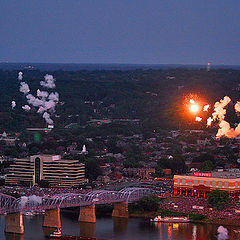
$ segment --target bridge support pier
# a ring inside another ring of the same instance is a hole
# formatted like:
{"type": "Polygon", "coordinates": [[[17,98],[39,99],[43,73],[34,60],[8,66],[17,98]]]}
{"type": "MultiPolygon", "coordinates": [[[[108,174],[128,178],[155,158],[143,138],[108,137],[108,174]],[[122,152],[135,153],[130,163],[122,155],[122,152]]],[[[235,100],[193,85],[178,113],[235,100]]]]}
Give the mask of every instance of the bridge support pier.
{"type": "Polygon", "coordinates": [[[116,203],[114,204],[114,208],[112,214],[113,217],[115,217],[128,218],[128,203],[124,202],[120,202],[122,203],[116,203]]]}
{"type": "Polygon", "coordinates": [[[23,234],[24,232],[23,217],[22,213],[10,213],[12,214],[7,214],[5,219],[6,219],[5,231],[6,233],[10,233],[23,234]]]}
{"type": "Polygon", "coordinates": [[[78,221],[81,222],[96,223],[95,206],[96,205],[90,205],[88,206],[80,207],[80,212],[79,216],[78,221]]]}
{"type": "Polygon", "coordinates": [[[56,228],[60,228],[61,226],[60,213],[60,209],[58,208],[59,209],[55,209],[47,210],[45,211],[43,227],[56,228]]]}

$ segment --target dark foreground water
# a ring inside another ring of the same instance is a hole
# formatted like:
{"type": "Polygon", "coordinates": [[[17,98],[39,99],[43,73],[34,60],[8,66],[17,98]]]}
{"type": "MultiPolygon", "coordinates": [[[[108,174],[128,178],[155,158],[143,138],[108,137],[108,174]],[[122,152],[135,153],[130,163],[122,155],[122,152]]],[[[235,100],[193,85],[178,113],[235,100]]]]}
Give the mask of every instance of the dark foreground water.
{"type": "MultiPolygon", "coordinates": [[[[217,230],[220,225],[204,224],[182,223],[177,224],[159,223],[151,223],[147,220],[140,218],[129,218],[128,220],[122,219],[112,219],[111,217],[105,218],[97,218],[97,224],[83,223],[79,224],[75,215],[71,214],[61,214],[62,230],[63,234],[69,235],[86,236],[94,236],[101,239],[110,240],[114,239],[119,240],[212,240],[216,239],[223,240],[225,239],[234,240],[240,239],[240,235],[232,231],[238,227],[225,226],[228,230],[228,238],[224,238],[224,234],[218,237],[217,236],[217,230]]],[[[25,232],[23,236],[5,235],[4,231],[5,221],[5,217],[0,215],[0,240],[41,240],[45,239],[44,234],[44,230],[42,227],[43,219],[42,215],[33,216],[33,217],[27,216],[24,217],[24,222],[25,232]]]]}

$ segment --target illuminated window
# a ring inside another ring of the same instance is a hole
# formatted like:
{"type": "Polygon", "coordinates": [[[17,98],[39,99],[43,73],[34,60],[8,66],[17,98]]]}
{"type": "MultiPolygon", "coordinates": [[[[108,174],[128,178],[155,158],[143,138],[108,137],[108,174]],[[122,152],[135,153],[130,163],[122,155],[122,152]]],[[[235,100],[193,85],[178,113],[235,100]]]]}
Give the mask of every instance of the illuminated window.
{"type": "Polygon", "coordinates": [[[236,188],[238,186],[238,182],[236,180],[235,185],[236,188]]]}
{"type": "Polygon", "coordinates": [[[182,179],[182,184],[186,185],[186,179],[182,179]]]}
{"type": "Polygon", "coordinates": [[[228,182],[224,182],[225,189],[226,188],[230,187],[229,186],[229,183],[228,182]]]}
{"type": "Polygon", "coordinates": [[[204,185],[204,181],[202,180],[200,180],[200,184],[203,185],[204,185]]]}
{"type": "Polygon", "coordinates": [[[194,180],[194,185],[198,185],[198,180],[194,180]]]}
{"type": "Polygon", "coordinates": [[[212,181],[212,187],[216,187],[216,181],[212,181]]]}
{"type": "Polygon", "coordinates": [[[210,186],[210,181],[206,181],[206,185],[209,186],[210,186]]]}
{"type": "Polygon", "coordinates": [[[177,182],[179,185],[180,183],[180,179],[178,177],[177,182]]]}
{"type": "Polygon", "coordinates": [[[35,183],[37,183],[37,185],[40,181],[40,158],[39,157],[35,159],[35,183]]]}
{"type": "Polygon", "coordinates": [[[189,179],[187,184],[190,185],[192,185],[192,181],[193,180],[189,179]]]}
{"type": "Polygon", "coordinates": [[[218,183],[218,187],[222,187],[222,181],[219,181],[218,183]]]}

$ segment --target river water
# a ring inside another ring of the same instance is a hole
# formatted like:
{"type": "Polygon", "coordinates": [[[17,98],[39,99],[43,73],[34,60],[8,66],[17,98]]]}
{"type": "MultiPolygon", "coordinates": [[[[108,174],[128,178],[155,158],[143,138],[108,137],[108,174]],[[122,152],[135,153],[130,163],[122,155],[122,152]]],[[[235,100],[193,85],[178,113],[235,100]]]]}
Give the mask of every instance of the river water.
{"type": "MultiPolygon", "coordinates": [[[[165,223],[151,223],[147,220],[142,218],[114,219],[110,217],[98,218],[96,224],[86,223],[78,223],[76,214],[62,213],[61,215],[62,229],[62,233],[67,235],[86,236],[95,237],[100,239],[111,240],[211,240],[224,239],[235,240],[240,239],[240,234],[236,233],[233,230],[238,228],[236,227],[225,226],[228,231],[228,238],[217,238],[217,230],[220,225],[206,224],[180,223],[171,224],[165,223]]],[[[0,216],[0,240],[44,240],[44,230],[42,227],[43,219],[43,215],[38,215],[34,216],[24,216],[24,224],[25,232],[23,236],[19,236],[10,234],[6,235],[4,232],[5,220],[5,216],[0,216]]]]}

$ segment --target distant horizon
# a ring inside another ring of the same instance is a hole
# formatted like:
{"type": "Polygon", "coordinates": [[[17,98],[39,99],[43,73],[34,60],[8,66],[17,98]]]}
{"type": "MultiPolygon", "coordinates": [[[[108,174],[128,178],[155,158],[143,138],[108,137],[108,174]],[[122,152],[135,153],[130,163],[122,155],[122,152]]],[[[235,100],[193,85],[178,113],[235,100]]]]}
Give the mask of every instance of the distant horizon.
{"type": "MultiPolygon", "coordinates": [[[[135,63],[137,64],[132,63],[128,64],[124,63],[52,63],[16,62],[0,62],[0,70],[17,70],[22,71],[26,70],[31,71],[31,70],[50,71],[55,71],[59,70],[66,71],[77,71],[84,70],[93,71],[100,70],[98,71],[104,70],[108,71],[115,70],[125,71],[132,70],[149,70],[147,69],[157,70],[180,69],[178,68],[185,69],[206,69],[208,64],[143,64],[135,63]]],[[[229,69],[240,70],[240,65],[217,65],[211,64],[211,69],[229,69]]]]}
{"type": "MultiPolygon", "coordinates": [[[[39,62],[21,61],[17,62],[11,61],[0,61],[0,64],[64,64],[89,65],[181,65],[185,66],[186,65],[190,65],[195,66],[193,65],[202,66],[207,66],[208,62],[204,63],[130,63],[112,62],[107,63],[97,62],[93,63],[87,62],[39,62]]],[[[240,62],[239,64],[233,64],[211,63],[210,61],[211,66],[240,66],[240,62]]]]}

